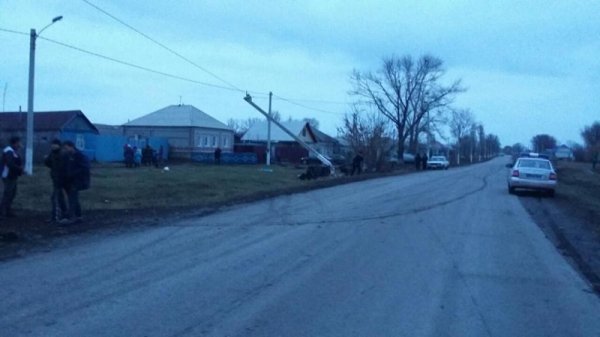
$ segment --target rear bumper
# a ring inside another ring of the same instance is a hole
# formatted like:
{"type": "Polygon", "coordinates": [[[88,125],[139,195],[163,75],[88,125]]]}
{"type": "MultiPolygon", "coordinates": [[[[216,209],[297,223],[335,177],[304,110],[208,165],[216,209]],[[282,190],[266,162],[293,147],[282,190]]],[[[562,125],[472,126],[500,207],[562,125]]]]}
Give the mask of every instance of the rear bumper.
{"type": "Polygon", "coordinates": [[[509,178],[509,186],[512,188],[528,189],[539,190],[555,190],[557,183],[555,180],[537,180],[525,179],[514,177],[509,178]]]}

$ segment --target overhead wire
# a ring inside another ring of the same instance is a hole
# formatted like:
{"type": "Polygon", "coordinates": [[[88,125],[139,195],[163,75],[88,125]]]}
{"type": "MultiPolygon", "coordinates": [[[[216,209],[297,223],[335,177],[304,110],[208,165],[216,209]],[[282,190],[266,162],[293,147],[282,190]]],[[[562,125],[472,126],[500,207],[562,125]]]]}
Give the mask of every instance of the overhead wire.
{"type": "MultiPolygon", "coordinates": [[[[207,73],[225,84],[242,92],[245,92],[237,86],[219,76],[205,68],[176,51],[141,31],[104,9],[95,4],[89,0],[82,0],[83,2],[97,10],[131,30],[157,45],[190,64],[207,73]]],[[[282,98],[284,97],[279,96],[280,99],[304,108],[327,113],[334,113],[332,112],[312,107],[296,102],[298,101],[302,101],[318,103],[335,104],[347,104],[344,102],[340,102],[320,100],[300,99],[282,98]]],[[[258,93],[251,91],[245,91],[247,92],[258,93]]],[[[264,93],[259,93],[264,95],[264,93]]]]}
{"type": "Polygon", "coordinates": [[[179,53],[176,51],[157,40],[144,33],[138,29],[127,23],[100,7],[88,0],[81,0],[85,3],[121,24],[140,35],[174,55],[206,73],[224,83],[231,88],[235,89],[241,92],[245,91],[226,80],[179,53]]]}
{"type": "MultiPolygon", "coordinates": [[[[253,94],[255,98],[266,99],[268,94],[256,91],[250,91],[242,90],[233,85],[229,85],[225,86],[194,79],[143,66],[92,51],[56,40],[39,36],[37,38],[60,46],[86,54],[92,56],[119,64],[147,72],[178,80],[224,90],[240,92],[249,92],[253,94]]],[[[293,99],[274,94],[273,97],[280,100],[306,109],[329,114],[342,115],[345,113],[331,111],[313,107],[298,102],[303,101],[330,104],[347,104],[343,102],[322,100],[302,99],[293,99]]],[[[18,31],[4,28],[0,28],[0,31],[21,35],[28,36],[28,33],[18,31]]],[[[226,81],[224,83],[230,83],[226,81]]]]}

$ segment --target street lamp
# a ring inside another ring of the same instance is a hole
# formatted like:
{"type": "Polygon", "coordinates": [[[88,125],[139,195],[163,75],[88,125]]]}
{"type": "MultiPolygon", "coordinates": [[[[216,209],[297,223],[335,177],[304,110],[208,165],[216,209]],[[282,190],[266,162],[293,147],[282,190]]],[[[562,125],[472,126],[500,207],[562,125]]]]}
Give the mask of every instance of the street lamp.
{"type": "Polygon", "coordinates": [[[34,91],[35,52],[36,40],[44,30],[53,24],[59,21],[64,17],[58,16],[53,18],[51,23],[48,24],[37,33],[35,29],[31,29],[30,34],[30,45],[29,68],[28,98],[27,126],[26,135],[26,153],[25,170],[26,174],[31,175],[33,172],[33,139],[34,117],[33,113],[34,91]]]}

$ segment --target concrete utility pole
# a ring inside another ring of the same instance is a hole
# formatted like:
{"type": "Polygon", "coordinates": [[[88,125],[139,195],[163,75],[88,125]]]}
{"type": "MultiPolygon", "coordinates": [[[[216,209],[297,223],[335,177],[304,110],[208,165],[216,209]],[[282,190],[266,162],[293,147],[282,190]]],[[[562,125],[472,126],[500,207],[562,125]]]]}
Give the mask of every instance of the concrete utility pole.
{"type": "Polygon", "coordinates": [[[310,152],[312,152],[322,163],[330,168],[332,176],[335,174],[335,168],[333,164],[324,156],[319,152],[296,135],[276,120],[272,118],[269,113],[266,112],[252,101],[252,97],[248,94],[245,95],[244,100],[251,105],[262,114],[285,132],[302,146],[310,152]]]}
{"type": "Polygon", "coordinates": [[[267,146],[266,161],[266,165],[270,167],[271,161],[271,127],[272,109],[271,111],[272,105],[272,92],[269,92],[269,107],[268,111],[269,117],[267,118],[268,124],[267,146]]]}
{"type": "Polygon", "coordinates": [[[30,44],[29,67],[28,99],[27,125],[26,136],[26,145],[25,168],[25,173],[29,175],[33,175],[33,144],[34,122],[34,84],[35,62],[35,56],[36,40],[44,30],[53,24],[62,19],[62,16],[58,16],[53,18],[52,22],[41,29],[37,34],[35,29],[31,29],[30,34],[30,44]]]}

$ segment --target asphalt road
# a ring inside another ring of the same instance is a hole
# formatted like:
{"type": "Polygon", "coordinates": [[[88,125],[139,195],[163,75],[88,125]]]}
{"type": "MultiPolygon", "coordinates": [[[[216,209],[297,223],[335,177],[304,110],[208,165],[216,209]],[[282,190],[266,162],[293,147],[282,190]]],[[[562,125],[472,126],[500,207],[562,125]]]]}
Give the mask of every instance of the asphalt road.
{"type": "Polygon", "coordinates": [[[505,160],[499,159],[471,167],[366,181],[229,208],[210,216],[166,224],[160,227],[114,235],[86,235],[43,253],[0,263],[0,336],[485,336],[600,336],[600,301],[587,284],[546,239],[515,196],[508,195],[505,183],[505,160]]]}

